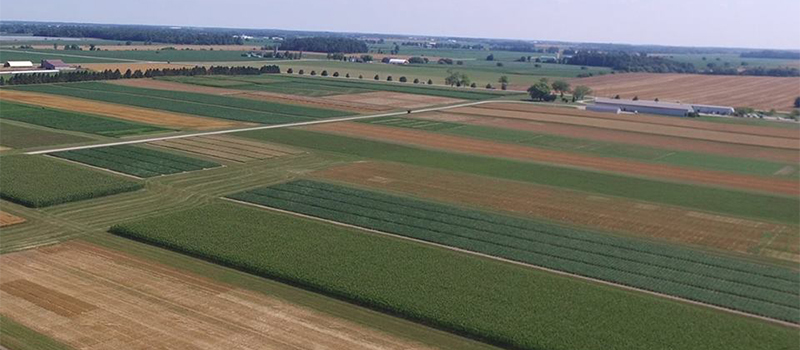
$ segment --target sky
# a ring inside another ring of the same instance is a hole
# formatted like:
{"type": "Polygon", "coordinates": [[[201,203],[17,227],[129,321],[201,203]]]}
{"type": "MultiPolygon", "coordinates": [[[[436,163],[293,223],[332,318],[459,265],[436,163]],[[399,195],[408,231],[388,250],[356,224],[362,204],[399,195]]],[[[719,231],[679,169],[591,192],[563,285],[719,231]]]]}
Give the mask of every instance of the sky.
{"type": "Polygon", "coordinates": [[[0,0],[0,20],[56,21],[69,22],[251,28],[470,37],[583,42],[788,49],[800,49],[800,0],[522,0],[371,0],[367,1],[335,0],[43,0],[28,1],[0,0]]]}

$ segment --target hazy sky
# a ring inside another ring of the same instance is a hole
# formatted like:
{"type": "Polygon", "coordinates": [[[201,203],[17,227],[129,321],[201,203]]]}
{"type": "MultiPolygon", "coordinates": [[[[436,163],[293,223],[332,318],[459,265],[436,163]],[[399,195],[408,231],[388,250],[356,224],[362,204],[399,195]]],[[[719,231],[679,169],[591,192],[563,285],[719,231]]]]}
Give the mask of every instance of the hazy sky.
{"type": "Polygon", "coordinates": [[[22,20],[165,25],[313,30],[526,39],[673,45],[800,49],[800,0],[516,0],[360,0],[128,0],[122,1],[100,0],[0,0],[0,20],[22,20]]]}

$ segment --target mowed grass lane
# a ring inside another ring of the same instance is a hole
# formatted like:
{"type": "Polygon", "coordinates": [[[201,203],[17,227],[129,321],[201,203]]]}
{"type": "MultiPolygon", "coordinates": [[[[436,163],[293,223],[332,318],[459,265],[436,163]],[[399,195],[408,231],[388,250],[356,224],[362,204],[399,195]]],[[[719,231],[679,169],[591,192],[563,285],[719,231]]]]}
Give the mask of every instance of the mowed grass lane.
{"type": "Polygon", "coordinates": [[[203,160],[166,152],[140,147],[126,145],[78,150],[50,153],[54,156],[139,177],[143,178],[187,172],[219,167],[218,163],[203,160]]]}
{"type": "Polygon", "coordinates": [[[717,349],[792,348],[797,340],[793,329],[652,296],[588,282],[414,242],[383,236],[231,203],[216,203],[208,206],[115,226],[110,230],[116,234],[174,250],[261,276],[278,280],[480,340],[511,348],[524,349],[677,349],[690,348],[717,349]]]}
{"type": "Polygon", "coordinates": [[[0,158],[0,198],[30,207],[43,207],[137,190],[143,188],[143,183],[105,172],[49,158],[45,156],[13,155],[0,158]]]}
{"type": "Polygon", "coordinates": [[[315,132],[297,129],[275,129],[241,132],[234,135],[321,151],[341,153],[363,158],[403,163],[426,167],[527,182],[613,196],[674,205],[702,210],[784,223],[796,224],[800,218],[800,201],[794,198],[736,191],[702,186],[659,181],[555,166],[481,156],[460,154],[315,132]]]}
{"type": "Polygon", "coordinates": [[[7,102],[0,102],[1,112],[0,119],[7,119],[61,130],[74,131],[113,137],[118,137],[165,131],[170,129],[150,125],[119,120],[54,109],[7,102]]]}
{"type": "Polygon", "coordinates": [[[324,183],[301,180],[229,195],[230,198],[385,232],[392,233],[612,282],[725,307],[790,322],[800,323],[800,299],[796,292],[800,287],[800,277],[790,269],[757,265],[730,259],[699,255],[692,251],[676,247],[608,236],[591,232],[494,214],[324,183]]]}
{"type": "Polygon", "coordinates": [[[671,150],[669,149],[590,140],[528,131],[486,126],[408,118],[387,117],[360,121],[357,122],[417,130],[430,131],[445,134],[555,150],[574,152],[605,157],[610,157],[711,170],[726,171],[744,174],[767,176],[772,176],[788,166],[793,171],[782,173],[778,176],[798,176],[798,172],[791,164],[730,156],[671,150]]]}
{"type": "Polygon", "coordinates": [[[18,90],[53,94],[160,110],[216,118],[264,124],[278,124],[307,121],[347,115],[348,113],[339,111],[314,108],[222,96],[129,87],[111,84],[92,82],[86,83],[74,83],[20,86],[12,88],[18,90]]]}

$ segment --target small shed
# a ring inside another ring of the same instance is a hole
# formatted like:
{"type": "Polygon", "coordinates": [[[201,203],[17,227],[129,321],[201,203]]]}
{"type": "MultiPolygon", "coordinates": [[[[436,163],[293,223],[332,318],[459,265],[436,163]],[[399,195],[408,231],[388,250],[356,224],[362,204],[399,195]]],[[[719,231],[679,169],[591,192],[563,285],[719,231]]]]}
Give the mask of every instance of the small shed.
{"type": "Polygon", "coordinates": [[[49,60],[42,60],[41,63],[41,68],[48,69],[63,69],[70,68],[72,67],[65,63],[61,60],[53,59],[49,60]]]}
{"type": "Polygon", "coordinates": [[[409,64],[409,61],[406,59],[390,59],[388,63],[390,64],[403,65],[409,64]]]}
{"type": "Polygon", "coordinates": [[[33,63],[30,61],[7,61],[4,65],[4,67],[11,68],[33,68],[33,63]]]}

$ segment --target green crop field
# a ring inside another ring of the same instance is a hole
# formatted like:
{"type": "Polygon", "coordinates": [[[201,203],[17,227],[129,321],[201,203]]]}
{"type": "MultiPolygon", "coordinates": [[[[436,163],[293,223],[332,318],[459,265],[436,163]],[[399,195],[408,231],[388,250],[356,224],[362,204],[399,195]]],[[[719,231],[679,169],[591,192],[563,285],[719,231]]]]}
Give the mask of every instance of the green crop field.
{"type": "Polygon", "coordinates": [[[19,350],[69,350],[73,348],[59,343],[52,339],[38,333],[6,317],[0,315],[0,346],[10,349],[19,350]]]}
{"type": "Polygon", "coordinates": [[[40,156],[16,155],[0,157],[0,198],[4,199],[30,207],[43,207],[137,190],[143,187],[142,183],[99,171],[40,156]]]}
{"type": "MultiPolygon", "coordinates": [[[[612,157],[664,164],[755,175],[770,176],[791,164],[760,160],[673,150],[669,149],[600,141],[537,133],[529,131],[477,125],[473,125],[408,118],[387,117],[360,121],[364,123],[436,132],[446,134],[528,146],[553,150],[575,152],[604,157],[612,157]]],[[[797,176],[797,170],[779,176],[797,176]]]]}
{"type": "Polygon", "coordinates": [[[123,60],[86,57],[82,56],[83,51],[64,51],[17,49],[0,49],[0,61],[9,61],[14,60],[31,61],[35,64],[47,59],[59,59],[66,63],[72,64],[87,63],[105,63],[124,62],[123,60]]]}
{"type": "Polygon", "coordinates": [[[66,84],[16,86],[12,88],[19,90],[54,94],[133,106],[208,117],[266,124],[276,124],[307,121],[320,118],[289,114],[287,113],[300,111],[307,114],[341,115],[343,112],[322,110],[311,108],[290,106],[265,102],[247,100],[238,98],[178,92],[163,91],[173,98],[159,97],[159,90],[129,88],[121,87],[142,94],[114,91],[115,87],[111,84],[97,83],[70,83],[66,84]],[[272,109],[285,111],[285,113],[263,111],[248,108],[272,109]]]}
{"type": "MultiPolygon", "coordinates": [[[[37,61],[43,59],[62,59],[69,63],[96,63],[119,62],[132,60],[141,61],[170,62],[230,62],[267,61],[263,58],[242,57],[242,51],[208,50],[116,50],[110,51],[66,50],[38,49],[16,49],[12,51],[3,48],[0,52],[0,59],[4,61],[10,59],[21,59],[37,61]]],[[[162,47],[169,47],[168,44],[162,47]]]]}
{"type": "Polygon", "coordinates": [[[706,349],[751,349],[767,343],[778,348],[790,348],[796,341],[794,330],[659,298],[555,275],[545,272],[397,239],[359,232],[322,223],[228,203],[219,203],[199,208],[114,226],[113,233],[178,251],[266,277],[279,280],[499,345],[523,349],[608,349],[615,344],[625,344],[626,348],[661,349],[702,347],[706,349]]]}
{"type": "Polygon", "coordinates": [[[666,182],[525,162],[423,149],[407,146],[295,129],[276,129],[242,132],[236,135],[264,141],[275,142],[322,151],[341,153],[364,158],[405,163],[414,165],[534,183],[614,196],[687,207],[708,211],[794,224],[800,220],[800,202],[793,198],[735,191],[702,186],[666,182]]]}
{"type": "Polygon", "coordinates": [[[69,134],[38,128],[9,123],[3,120],[5,117],[5,109],[0,120],[0,146],[19,149],[38,147],[59,145],[80,143],[92,141],[93,139],[87,137],[69,134]]]}
{"type": "Polygon", "coordinates": [[[3,112],[0,119],[7,119],[57,129],[95,134],[104,136],[117,137],[164,131],[168,129],[150,125],[71,112],[53,109],[6,102],[0,104],[3,112]]]}
{"type": "Polygon", "coordinates": [[[227,196],[230,198],[367,228],[401,235],[563,271],[708,303],[796,323],[800,323],[800,300],[794,291],[800,290],[800,279],[794,270],[741,263],[731,259],[698,256],[695,252],[673,247],[604,236],[593,233],[476,211],[463,209],[312,181],[296,181],[227,196]]]}
{"type": "Polygon", "coordinates": [[[201,170],[221,166],[216,163],[198,159],[136,146],[122,145],[118,146],[86,149],[52,153],[52,155],[58,157],[143,178],[201,170]]]}

